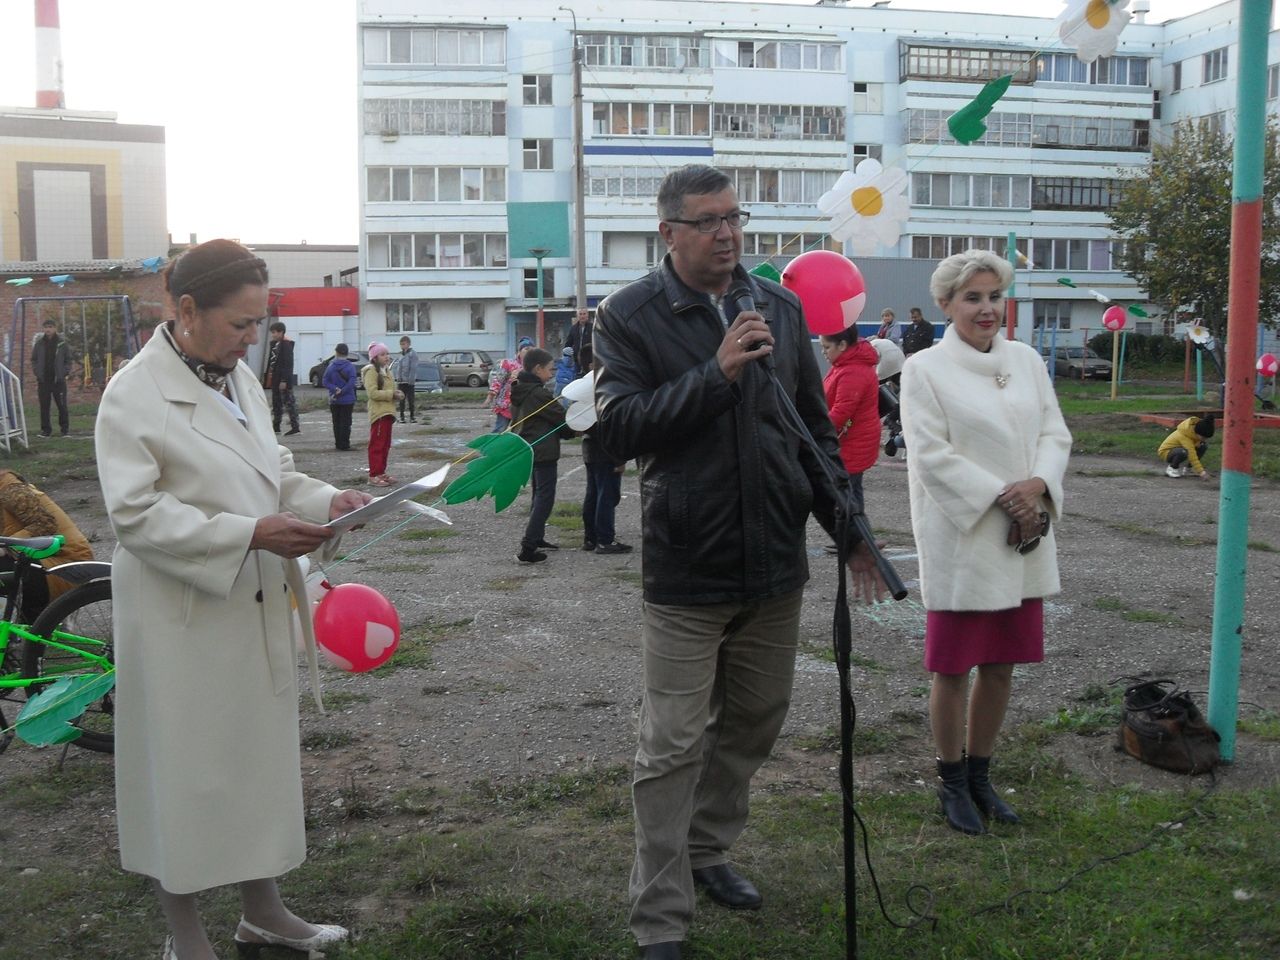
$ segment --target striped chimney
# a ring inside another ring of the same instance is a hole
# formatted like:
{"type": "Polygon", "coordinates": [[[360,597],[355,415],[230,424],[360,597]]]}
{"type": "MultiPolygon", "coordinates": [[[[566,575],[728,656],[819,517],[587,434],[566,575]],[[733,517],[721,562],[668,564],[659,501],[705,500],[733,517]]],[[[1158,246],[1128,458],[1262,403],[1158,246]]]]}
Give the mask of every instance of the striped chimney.
{"type": "Polygon", "coordinates": [[[62,83],[62,68],[58,6],[57,0],[35,0],[36,54],[37,87],[36,104],[38,108],[63,109],[65,105],[62,83]]]}

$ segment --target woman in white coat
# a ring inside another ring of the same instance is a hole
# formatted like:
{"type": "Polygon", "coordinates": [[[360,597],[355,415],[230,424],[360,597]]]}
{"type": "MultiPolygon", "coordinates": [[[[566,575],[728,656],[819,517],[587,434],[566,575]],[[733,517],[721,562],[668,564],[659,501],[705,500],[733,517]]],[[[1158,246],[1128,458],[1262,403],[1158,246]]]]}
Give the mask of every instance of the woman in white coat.
{"type": "Polygon", "coordinates": [[[1013,283],[1008,262],[987,251],[970,250],[943,260],[931,278],[930,292],[951,322],[938,346],[909,357],[902,372],[901,413],[907,448],[912,524],[920,561],[922,595],[926,609],[925,666],[932,674],[930,721],[937,754],[940,800],[948,825],[969,834],[985,833],[984,819],[1016,824],[1018,816],[993,789],[989,777],[990,760],[1009,700],[1013,665],[1043,660],[1043,598],[1059,591],[1053,528],[1062,508],[1063,483],[1071,442],[1042,359],[1030,346],[1003,337],[1004,291],[1013,283]],[[969,675],[975,666],[978,674],[970,692],[969,675]]]}
{"type": "Polygon", "coordinates": [[[212,960],[215,956],[197,910],[195,892],[232,882],[240,885],[244,913],[234,939],[250,955],[270,943],[306,951],[347,936],[342,927],[307,924],[284,907],[274,879],[306,858],[298,735],[296,660],[289,595],[302,583],[295,558],[316,549],[331,535],[322,524],[368,501],[367,494],[337,489],[295,471],[290,451],[276,443],[269,406],[254,374],[241,362],[267,315],[267,274],[262,260],[233,241],[217,240],[193,247],[170,265],[164,277],[177,316],[159,327],[141,352],[112,379],[102,399],[96,429],[99,472],[107,510],[118,541],[112,564],[118,691],[116,781],[121,860],[125,869],[152,877],[172,934],[165,944],[165,960],[212,960]]]}

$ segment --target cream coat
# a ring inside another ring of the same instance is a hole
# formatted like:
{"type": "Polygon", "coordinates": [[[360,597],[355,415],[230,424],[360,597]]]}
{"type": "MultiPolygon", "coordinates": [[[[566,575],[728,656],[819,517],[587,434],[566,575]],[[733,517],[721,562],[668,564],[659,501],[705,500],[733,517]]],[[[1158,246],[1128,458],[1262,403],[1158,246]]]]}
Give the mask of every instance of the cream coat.
{"type": "Polygon", "coordinates": [[[100,406],[96,431],[99,471],[108,515],[119,542],[113,557],[113,605],[118,681],[116,778],[120,849],[123,868],[156,878],[170,892],[182,894],[243,880],[277,876],[303,862],[305,846],[298,735],[296,661],[286,569],[297,565],[267,552],[247,549],[258,518],[284,510],[323,523],[337,489],[296,472],[289,450],[277,444],[262,387],[242,362],[231,375],[235,395],[248,420],[247,430],[195,376],[158,331],[139,354],[111,380],[100,406]]]}
{"type": "Polygon", "coordinates": [[[909,357],[902,371],[901,411],[907,449],[912,525],[919,556],[923,602],[928,610],[999,610],[1018,606],[1023,599],[1052,595],[1060,590],[1053,531],[1032,554],[1020,555],[1006,543],[1010,518],[994,503],[998,493],[1009,483],[1040,476],[1049,491],[1042,505],[1056,525],[1062,512],[1064,476],[1072,443],[1042,359],[1028,345],[998,337],[988,354],[972,349],[949,326],[940,344],[909,357]],[[995,376],[1008,376],[1003,389],[995,376]]]}

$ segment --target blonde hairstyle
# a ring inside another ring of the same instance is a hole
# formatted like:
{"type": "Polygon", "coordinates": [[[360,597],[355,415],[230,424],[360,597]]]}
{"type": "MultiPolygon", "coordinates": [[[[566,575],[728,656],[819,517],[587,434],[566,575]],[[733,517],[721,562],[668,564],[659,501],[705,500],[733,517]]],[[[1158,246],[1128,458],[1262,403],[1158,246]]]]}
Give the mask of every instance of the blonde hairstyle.
{"type": "Polygon", "coordinates": [[[949,257],[940,262],[931,277],[929,287],[931,296],[939,303],[948,301],[978,273],[985,272],[995,274],[1002,288],[1006,289],[1013,284],[1013,270],[1006,260],[989,251],[970,249],[949,257]]]}

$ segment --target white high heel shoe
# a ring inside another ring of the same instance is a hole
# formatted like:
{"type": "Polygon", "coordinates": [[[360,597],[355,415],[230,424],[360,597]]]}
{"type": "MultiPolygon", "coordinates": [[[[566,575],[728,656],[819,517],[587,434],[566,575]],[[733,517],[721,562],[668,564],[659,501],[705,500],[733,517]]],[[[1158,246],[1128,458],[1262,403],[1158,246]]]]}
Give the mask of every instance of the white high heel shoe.
{"type": "Polygon", "coordinates": [[[174,945],[172,936],[168,936],[165,942],[162,960],[178,960],[174,945]]]}
{"type": "MultiPolygon", "coordinates": [[[[315,925],[318,931],[313,936],[305,938],[288,938],[263,929],[241,918],[234,939],[238,952],[245,957],[257,957],[265,946],[278,946],[308,954],[309,960],[324,956],[320,950],[326,945],[337,943],[349,938],[350,934],[347,929],[337,925],[315,925]],[[257,939],[245,939],[244,933],[257,939]]],[[[170,959],[167,955],[165,960],[176,960],[176,957],[170,959]]]]}

